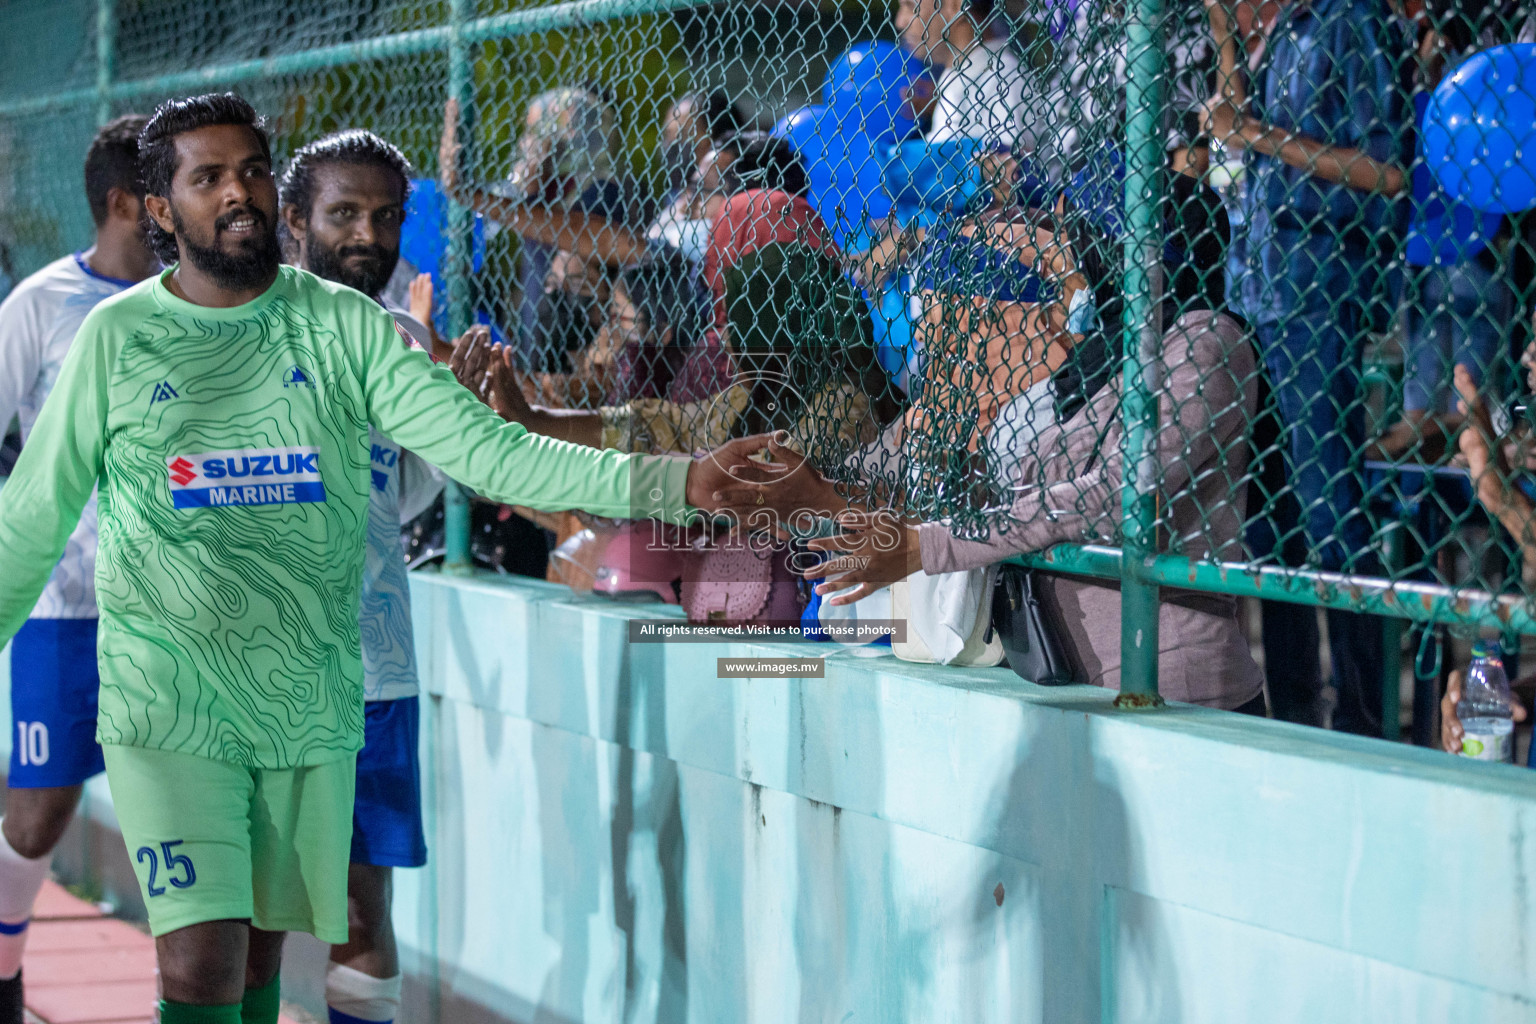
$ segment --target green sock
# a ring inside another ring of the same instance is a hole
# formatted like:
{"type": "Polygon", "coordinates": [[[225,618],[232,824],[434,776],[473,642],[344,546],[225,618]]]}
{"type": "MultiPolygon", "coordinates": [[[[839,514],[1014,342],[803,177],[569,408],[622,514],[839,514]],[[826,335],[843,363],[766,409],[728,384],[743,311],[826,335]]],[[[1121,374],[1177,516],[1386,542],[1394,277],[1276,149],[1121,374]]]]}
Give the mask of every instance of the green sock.
{"type": "Polygon", "coordinates": [[[160,1024],[241,1024],[241,1004],[235,1004],[212,1006],[199,1006],[161,999],[160,1004],[160,1024]]]}
{"type": "Polygon", "coordinates": [[[239,1018],[240,1024],[277,1024],[280,1010],[280,975],[275,975],[267,984],[258,988],[246,990],[240,1009],[239,1018]]]}

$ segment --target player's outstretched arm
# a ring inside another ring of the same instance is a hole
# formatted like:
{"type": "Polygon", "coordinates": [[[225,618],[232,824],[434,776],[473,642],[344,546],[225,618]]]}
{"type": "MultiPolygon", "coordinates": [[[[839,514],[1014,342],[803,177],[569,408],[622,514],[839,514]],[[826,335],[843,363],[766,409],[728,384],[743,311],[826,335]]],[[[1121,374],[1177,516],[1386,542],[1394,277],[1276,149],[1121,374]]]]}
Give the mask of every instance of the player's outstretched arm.
{"type": "Polygon", "coordinates": [[[689,508],[687,485],[691,459],[685,457],[634,455],[577,445],[530,433],[520,424],[506,422],[455,380],[449,369],[433,365],[423,353],[402,346],[388,313],[359,310],[365,321],[353,335],[360,347],[361,370],[370,422],[386,435],[462,483],[497,501],[551,511],[578,509],[609,517],[678,516],[689,508]]]}
{"type": "Polygon", "coordinates": [[[0,645],[7,641],[27,618],[42,591],[102,473],[110,363],[109,349],[95,328],[95,313],[84,322],[6,485],[0,489],[0,645]]]}

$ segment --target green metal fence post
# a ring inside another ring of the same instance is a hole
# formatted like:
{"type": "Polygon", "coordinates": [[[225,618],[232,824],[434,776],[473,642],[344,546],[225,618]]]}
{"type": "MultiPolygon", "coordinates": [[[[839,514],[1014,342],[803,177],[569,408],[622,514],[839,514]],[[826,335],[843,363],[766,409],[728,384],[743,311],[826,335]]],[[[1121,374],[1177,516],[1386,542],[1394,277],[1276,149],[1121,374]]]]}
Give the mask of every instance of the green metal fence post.
{"type": "Polygon", "coordinates": [[[1162,270],[1160,201],[1163,184],[1164,150],[1162,132],[1164,54],[1161,0],[1137,0],[1127,31],[1129,57],[1125,187],[1128,230],[1125,245],[1124,421],[1124,458],[1122,594],[1122,675],[1117,707],[1156,707],[1163,703],[1158,693],[1158,587],[1147,570],[1156,553],[1158,392],[1160,383],[1162,270]]]}
{"type": "Polygon", "coordinates": [[[98,0],[97,7],[96,42],[96,68],[97,124],[104,124],[111,118],[111,89],[115,68],[116,38],[116,19],[115,0],[98,0]]]}
{"type": "MultiPolygon", "coordinates": [[[[450,337],[457,337],[470,326],[472,314],[471,294],[473,210],[449,197],[448,236],[444,272],[450,337]]],[[[459,164],[461,170],[471,164],[466,155],[471,141],[469,128],[474,94],[472,44],[466,37],[465,28],[475,12],[473,0],[452,0],[448,55],[449,63],[449,93],[459,105],[459,139],[463,147],[459,164]]],[[[457,483],[450,481],[444,494],[444,514],[445,572],[466,573],[472,569],[470,550],[470,515],[467,495],[457,483]]]]}

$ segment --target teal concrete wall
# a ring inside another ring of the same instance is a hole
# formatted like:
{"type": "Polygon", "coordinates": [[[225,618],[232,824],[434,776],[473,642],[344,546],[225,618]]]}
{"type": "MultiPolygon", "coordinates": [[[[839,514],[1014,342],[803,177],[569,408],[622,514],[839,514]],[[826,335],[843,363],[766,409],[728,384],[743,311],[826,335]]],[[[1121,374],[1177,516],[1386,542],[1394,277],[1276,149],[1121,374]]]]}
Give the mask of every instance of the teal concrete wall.
{"type": "Polygon", "coordinates": [[[424,719],[434,866],[399,878],[396,920],[418,966],[434,971],[437,1020],[470,1020],[466,1004],[490,1006],[515,1019],[562,1021],[917,1021],[1420,1022],[1536,1020],[1536,778],[1526,769],[1465,763],[1440,754],[1183,706],[1152,714],[1115,712],[1101,690],[1034,688],[1003,670],[946,670],[833,653],[822,680],[717,680],[720,654],[823,654],[826,646],[625,645],[625,608],[553,587],[416,578],[417,638],[430,695],[424,719]]]}
{"type": "MultiPolygon", "coordinates": [[[[413,592],[424,681],[423,754],[432,865],[396,876],[396,919],[412,981],[402,1022],[815,1022],[1367,1022],[1536,1021],[1536,778],[1527,769],[1475,764],[1425,751],[1178,705],[1158,713],[1115,712],[1101,690],[1035,688],[1000,670],[944,670],[832,651],[824,680],[717,680],[715,659],[723,654],[826,654],[828,645],[626,645],[624,621],[638,610],[544,585],[417,575],[413,592]]],[[[290,995],[314,1004],[318,950],[294,942],[285,971],[290,995]]]]}

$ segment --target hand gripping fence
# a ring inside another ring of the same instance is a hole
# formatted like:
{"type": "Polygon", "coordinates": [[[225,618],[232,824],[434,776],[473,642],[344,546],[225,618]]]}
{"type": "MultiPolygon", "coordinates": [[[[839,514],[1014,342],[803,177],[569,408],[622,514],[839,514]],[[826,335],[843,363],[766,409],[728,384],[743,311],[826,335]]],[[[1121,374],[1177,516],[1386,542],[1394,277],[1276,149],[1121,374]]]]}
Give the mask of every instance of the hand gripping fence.
{"type": "MultiPolygon", "coordinates": [[[[385,295],[420,312],[448,342],[480,323],[504,346],[522,407],[588,411],[605,446],[692,453],[750,433],[781,429],[848,501],[875,501],[1041,571],[1118,581],[1123,619],[1122,704],[1156,705],[1160,603],[1201,592],[1382,616],[1386,639],[1380,670],[1392,701],[1402,628],[1532,632],[1525,552],[1534,550],[1536,446],[1524,357],[1531,339],[1536,144],[1518,145],[1531,120],[1533,5],[1502,0],[1312,0],[1292,3],[1053,0],[908,4],[590,0],[527,6],[500,0],[267,0],[238,6],[206,0],[17,1],[0,84],[0,253],[13,280],[89,242],[79,167],[96,124],[177,95],[235,89],[271,119],[278,162],[328,131],[364,127],[398,145],[417,169],[398,273],[385,295]],[[433,275],[430,301],[406,292],[415,271],[433,275]]],[[[475,497],[450,487],[439,528],[450,569],[485,560],[475,497]]]]}

